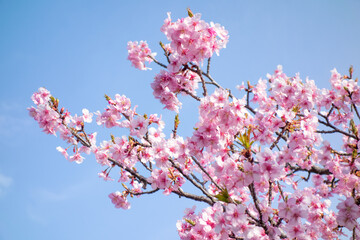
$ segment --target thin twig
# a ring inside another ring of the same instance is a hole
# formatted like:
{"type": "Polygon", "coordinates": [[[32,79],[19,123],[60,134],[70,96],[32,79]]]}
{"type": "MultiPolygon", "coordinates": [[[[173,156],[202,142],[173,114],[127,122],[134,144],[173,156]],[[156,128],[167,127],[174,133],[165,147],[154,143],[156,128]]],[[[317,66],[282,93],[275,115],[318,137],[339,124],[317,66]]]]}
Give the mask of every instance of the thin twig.
{"type": "Polygon", "coordinates": [[[317,130],[316,133],[326,134],[330,134],[338,132],[335,130],[328,130],[330,131],[322,130],[317,130]]]}
{"type": "Polygon", "coordinates": [[[197,160],[196,158],[192,156],[193,161],[197,164],[197,165],[207,176],[210,180],[218,189],[222,191],[224,189],[220,187],[213,179],[210,175],[197,160]]]}
{"type": "Polygon", "coordinates": [[[151,183],[143,176],[139,174],[134,170],[129,168],[130,167],[124,166],[122,164],[111,158],[108,158],[109,161],[121,168],[128,172],[135,177],[140,181],[144,183],[146,187],[146,183],[147,184],[151,185],[151,183]]]}
{"type": "Polygon", "coordinates": [[[153,56],[149,55],[147,56],[150,58],[157,64],[164,68],[168,68],[167,67],[165,64],[161,63],[154,58],[153,56]]]}
{"type": "Polygon", "coordinates": [[[205,81],[202,75],[202,71],[200,67],[197,66],[197,73],[201,80],[202,84],[203,92],[203,96],[206,97],[207,95],[207,89],[205,83],[205,81]]]}
{"type": "Polygon", "coordinates": [[[329,169],[317,167],[318,166],[312,166],[309,170],[301,168],[302,167],[294,167],[290,165],[289,165],[291,170],[293,171],[287,175],[291,175],[298,171],[302,171],[311,173],[315,173],[321,175],[328,175],[332,174],[329,169]]]}
{"type": "Polygon", "coordinates": [[[176,169],[189,181],[202,192],[206,195],[211,202],[215,203],[215,201],[214,201],[212,196],[205,190],[205,188],[200,185],[186,174],[185,174],[179,166],[177,166],[173,160],[169,158],[169,160],[173,167],[176,169]]]}
{"type": "MultiPolygon", "coordinates": [[[[246,102],[247,102],[245,107],[249,110],[254,114],[256,114],[256,113],[250,106],[250,94],[251,90],[249,89],[245,89],[245,90],[247,93],[246,98],[246,102]]],[[[250,89],[250,86],[249,87],[250,89]]]]}
{"type": "Polygon", "coordinates": [[[276,140],[274,142],[270,147],[270,150],[272,150],[277,144],[283,136],[287,129],[287,123],[283,128],[280,134],[278,134],[278,136],[276,140]]]}
{"type": "Polygon", "coordinates": [[[281,185],[280,185],[279,181],[276,181],[276,183],[278,187],[280,194],[284,202],[287,202],[283,192],[282,189],[281,185]]]}
{"type": "Polygon", "coordinates": [[[351,105],[354,109],[359,120],[360,120],[360,116],[358,110],[356,106],[353,102],[352,95],[354,93],[350,92],[347,88],[346,90],[347,92],[349,96],[348,96],[351,101],[351,105]]]}
{"type": "Polygon", "coordinates": [[[323,120],[318,119],[319,123],[320,123],[326,126],[331,128],[337,132],[347,136],[354,139],[358,140],[358,137],[355,136],[341,130],[336,127],[330,123],[327,117],[320,113],[317,113],[326,120],[326,122],[322,121],[323,120]]]}
{"type": "Polygon", "coordinates": [[[184,92],[193,98],[198,101],[201,101],[201,99],[189,91],[185,89],[181,89],[180,91],[184,92]]]}
{"type": "Polygon", "coordinates": [[[190,175],[200,184],[204,187],[206,186],[204,185],[208,182],[206,181],[201,181],[197,178],[195,174],[191,173],[190,175]]]}
{"type": "Polygon", "coordinates": [[[266,225],[264,223],[262,219],[263,215],[259,205],[259,201],[255,192],[255,190],[254,183],[251,183],[248,187],[250,191],[256,210],[257,209],[259,216],[259,220],[260,226],[264,229],[266,234],[268,233],[268,229],[266,225]]]}
{"type": "Polygon", "coordinates": [[[152,169],[148,168],[150,167],[145,164],[147,163],[142,162],[140,157],[138,155],[138,161],[150,172],[152,172],[152,169]]]}
{"type": "Polygon", "coordinates": [[[360,116],[357,108],[355,104],[352,103],[352,105],[354,109],[359,120],[360,120],[360,116]]]}
{"type": "Polygon", "coordinates": [[[155,189],[150,191],[136,192],[135,193],[131,191],[130,190],[130,194],[137,196],[138,195],[151,194],[156,192],[160,190],[161,189],[157,188],[155,189]]]}
{"type": "Polygon", "coordinates": [[[339,152],[335,150],[334,151],[332,148],[331,153],[341,156],[352,156],[352,153],[339,152]]]}
{"type": "Polygon", "coordinates": [[[268,197],[268,201],[269,207],[271,207],[272,199],[272,182],[273,181],[269,180],[269,188],[268,197]]]}
{"type": "Polygon", "coordinates": [[[200,196],[185,192],[180,188],[177,189],[179,190],[173,190],[172,192],[176,194],[180,197],[184,197],[195,200],[196,201],[204,202],[207,203],[212,206],[214,203],[213,201],[208,198],[204,197],[205,196],[200,196]]]}
{"type": "MultiPolygon", "coordinates": [[[[114,164],[128,172],[140,181],[143,182],[145,187],[146,187],[146,184],[151,184],[151,183],[147,181],[147,179],[143,176],[139,174],[135,171],[131,169],[128,167],[124,166],[115,160],[109,157],[108,160],[114,164]]],[[[78,135],[75,131],[70,128],[64,123],[63,124],[64,126],[70,130],[72,134],[77,140],[81,142],[82,145],[87,147],[89,148],[91,147],[91,143],[89,142],[87,142],[78,135]]],[[[85,132],[82,133],[86,134],[85,132]]]]}
{"type": "Polygon", "coordinates": [[[207,70],[206,74],[210,75],[209,74],[210,70],[210,64],[211,58],[212,57],[208,58],[207,66],[207,70]]]}

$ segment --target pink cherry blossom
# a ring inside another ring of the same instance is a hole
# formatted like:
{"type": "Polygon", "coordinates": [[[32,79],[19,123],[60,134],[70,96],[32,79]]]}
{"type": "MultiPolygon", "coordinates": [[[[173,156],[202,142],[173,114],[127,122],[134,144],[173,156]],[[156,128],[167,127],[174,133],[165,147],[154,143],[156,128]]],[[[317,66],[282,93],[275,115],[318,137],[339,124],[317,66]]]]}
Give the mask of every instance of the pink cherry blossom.
{"type": "Polygon", "coordinates": [[[152,53],[146,42],[147,41],[143,41],[137,42],[138,41],[133,42],[129,41],[127,46],[128,50],[128,60],[132,61],[132,66],[141,70],[150,70],[152,69],[145,66],[145,61],[148,61],[149,63],[153,61],[151,58],[156,56],[156,53],[152,53]]]}
{"type": "Polygon", "coordinates": [[[58,146],[56,149],[61,153],[62,153],[62,154],[67,160],[69,157],[69,156],[66,149],[61,148],[63,147],[58,146]]]}
{"type": "Polygon", "coordinates": [[[69,157],[69,161],[73,162],[73,161],[79,164],[80,164],[82,163],[84,158],[78,153],[77,153],[74,155],[69,157]]]}
{"type": "Polygon", "coordinates": [[[350,197],[346,199],[346,200],[339,203],[336,208],[340,210],[337,217],[337,221],[340,225],[344,226],[350,230],[352,230],[355,226],[359,226],[356,220],[360,217],[360,208],[357,204],[356,206],[354,199],[350,197]]]}
{"type": "Polygon", "coordinates": [[[70,162],[83,163],[83,153],[92,154],[103,169],[97,175],[106,181],[117,178],[124,190],[108,194],[116,208],[130,209],[129,198],[159,191],[166,195],[173,195],[203,203],[205,207],[187,209],[182,220],[176,224],[180,239],[215,239],[219,240],[240,239],[295,239],[299,240],[326,239],[340,239],[344,234],[360,238],[360,227],[358,221],[360,217],[360,126],[359,121],[360,89],[351,69],[348,76],[342,75],[333,69],[330,76],[330,89],[319,89],[313,80],[298,73],[289,77],[280,65],[270,74],[254,83],[241,84],[235,94],[221,86],[210,74],[210,66],[204,66],[208,59],[225,47],[229,38],[228,32],[220,25],[203,21],[200,14],[194,14],[188,9],[188,16],[174,21],[169,13],[161,29],[170,43],[161,44],[166,64],[160,62],[151,51],[145,41],[128,43],[128,58],[133,66],[141,70],[149,69],[145,62],[154,62],[164,69],[155,74],[151,87],[155,98],[159,100],[165,109],[176,112],[176,116],[166,113],[166,119],[173,118],[166,127],[161,115],[140,112],[126,96],[117,94],[113,97],[105,96],[107,104],[104,110],[95,112],[97,124],[111,129],[105,140],[97,141],[97,133],[88,133],[88,123],[92,122],[93,113],[84,108],[80,114],[72,114],[60,106],[60,101],[51,95],[47,89],[41,88],[30,97],[35,105],[27,110],[45,133],[59,136],[67,145],[55,148],[70,162]],[[191,105],[199,109],[193,125],[184,126],[181,109],[184,98],[195,103],[191,105]],[[118,127],[125,129],[125,135],[118,136],[118,127]],[[336,137],[337,142],[330,142],[332,135],[336,137]]]}
{"type": "Polygon", "coordinates": [[[109,198],[110,198],[112,202],[115,206],[117,208],[129,209],[130,208],[130,204],[124,196],[124,195],[117,191],[116,192],[109,194],[109,198]]]}

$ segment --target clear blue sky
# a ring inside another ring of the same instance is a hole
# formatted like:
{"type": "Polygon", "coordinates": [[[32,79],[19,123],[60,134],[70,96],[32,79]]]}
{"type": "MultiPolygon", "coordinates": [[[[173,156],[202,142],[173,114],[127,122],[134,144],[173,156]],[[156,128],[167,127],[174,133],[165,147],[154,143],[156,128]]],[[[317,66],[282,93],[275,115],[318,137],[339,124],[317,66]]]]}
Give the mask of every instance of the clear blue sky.
{"type": "MultiPolygon", "coordinates": [[[[337,1],[333,0],[311,1],[113,1],[23,1],[0,0],[0,151],[0,240],[31,239],[43,240],[48,239],[139,239],[160,240],[177,239],[176,220],[182,218],[184,208],[193,206],[193,202],[175,197],[164,197],[161,193],[131,200],[132,208],[127,211],[115,209],[107,195],[121,188],[120,184],[103,182],[97,175],[102,169],[91,156],[81,165],[67,162],[55,149],[58,145],[65,146],[60,139],[42,133],[35,122],[29,117],[26,108],[32,104],[29,96],[41,86],[49,89],[72,114],[79,113],[84,106],[91,111],[102,110],[106,105],[103,95],[126,94],[138,107],[140,113],[162,113],[165,120],[173,116],[171,112],[163,110],[158,101],[152,98],[150,83],[159,68],[153,65],[153,71],[142,72],[130,67],[127,57],[126,43],[130,40],[147,40],[153,51],[158,52],[161,60],[161,50],[158,46],[159,41],[167,42],[159,29],[169,10],[174,18],[186,17],[186,8],[190,7],[193,11],[202,13],[203,19],[220,23],[229,31],[230,39],[228,46],[212,62],[212,76],[225,87],[235,90],[235,86],[246,80],[254,82],[272,72],[278,64],[282,64],[286,73],[291,76],[300,71],[302,77],[308,76],[323,87],[328,86],[330,70],[336,67],[340,73],[345,73],[350,65],[354,64],[355,76],[360,76],[360,1],[337,1]]],[[[188,100],[180,116],[182,122],[181,130],[185,135],[191,133],[197,111],[190,108],[193,102],[188,100]]],[[[99,127],[94,126],[93,130],[102,131],[99,127]]],[[[105,140],[109,135],[100,135],[105,140]]],[[[112,132],[119,135],[126,132],[112,132]]]]}

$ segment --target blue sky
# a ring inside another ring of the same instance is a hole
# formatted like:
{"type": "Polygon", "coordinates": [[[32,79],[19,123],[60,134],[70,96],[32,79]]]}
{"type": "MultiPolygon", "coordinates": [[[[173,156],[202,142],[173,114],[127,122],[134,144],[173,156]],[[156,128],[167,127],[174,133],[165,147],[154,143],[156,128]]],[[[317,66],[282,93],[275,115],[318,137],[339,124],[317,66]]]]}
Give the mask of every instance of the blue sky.
{"type": "MultiPolygon", "coordinates": [[[[186,17],[186,8],[190,7],[195,12],[200,12],[205,20],[220,23],[229,31],[230,39],[228,44],[212,62],[212,75],[219,83],[237,93],[234,87],[244,81],[255,82],[273,71],[278,64],[282,64],[286,73],[291,76],[299,71],[304,79],[307,75],[322,87],[328,86],[330,70],[336,67],[340,73],[346,73],[349,66],[354,64],[355,76],[360,76],[360,1],[337,1],[331,0],[305,1],[104,1],[14,1],[0,0],[0,129],[0,240],[31,239],[143,239],[158,240],[177,239],[176,220],[182,218],[184,208],[194,206],[193,202],[172,196],[168,197],[158,194],[131,200],[132,208],[127,211],[115,209],[107,195],[122,188],[119,184],[105,182],[98,178],[97,173],[103,170],[91,156],[81,165],[68,162],[54,149],[59,145],[64,146],[61,139],[45,135],[28,115],[26,108],[32,105],[30,97],[41,85],[49,89],[72,114],[79,113],[84,106],[91,111],[102,110],[106,105],[103,95],[124,94],[132,99],[133,104],[138,105],[138,112],[162,114],[165,120],[173,118],[173,113],[164,110],[157,100],[153,99],[150,84],[159,67],[152,65],[153,71],[142,72],[130,67],[127,57],[126,43],[130,40],[146,40],[162,61],[158,42],[166,40],[160,29],[167,12],[171,12],[174,19],[186,17]]],[[[180,130],[185,136],[191,133],[197,111],[193,108],[193,101],[186,99],[180,115],[181,124],[180,130]]],[[[105,129],[93,125],[89,129],[100,132],[105,129]]],[[[100,135],[99,140],[108,138],[108,133],[100,135]]],[[[127,134],[117,129],[116,135],[127,134]]],[[[167,132],[172,124],[170,119],[167,132]]]]}

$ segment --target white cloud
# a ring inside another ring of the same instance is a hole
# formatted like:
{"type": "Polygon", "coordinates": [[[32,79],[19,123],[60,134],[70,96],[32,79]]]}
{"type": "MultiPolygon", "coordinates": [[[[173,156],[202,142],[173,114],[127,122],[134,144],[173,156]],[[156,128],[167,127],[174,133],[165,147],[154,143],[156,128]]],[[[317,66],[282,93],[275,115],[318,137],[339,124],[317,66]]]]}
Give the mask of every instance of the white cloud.
{"type": "Polygon", "coordinates": [[[43,188],[36,188],[30,190],[31,197],[29,205],[26,208],[26,213],[29,219],[33,221],[42,225],[47,225],[52,217],[50,212],[46,211],[43,209],[52,208],[48,206],[53,206],[57,204],[61,204],[61,202],[67,201],[70,199],[86,190],[84,186],[86,182],[80,182],[80,183],[69,185],[64,188],[57,187],[49,189],[43,188]]]}
{"type": "Polygon", "coordinates": [[[1,103],[0,101],[0,109],[2,109],[2,111],[17,111],[21,109],[21,105],[19,103],[15,102],[6,102],[2,101],[1,103]]]}
{"type": "Polygon", "coordinates": [[[89,186],[87,182],[77,182],[79,183],[72,184],[62,188],[58,187],[50,189],[41,188],[31,189],[32,197],[36,202],[47,203],[66,201],[70,199],[78,196],[82,194],[87,191],[88,186],[89,186]]]}
{"type": "Polygon", "coordinates": [[[35,222],[40,224],[45,225],[47,224],[47,219],[46,221],[45,217],[38,213],[40,212],[33,208],[35,207],[31,206],[27,206],[26,211],[26,213],[29,218],[30,219],[35,222]]]}
{"type": "Polygon", "coordinates": [[[6,189],[10,187],[13,181],[13,179],[4,175],[0,173],[0,196],[4,194],[6,190],[6,189]]]}
{"type": "Polygon", "coordinates": [[[39,199],[48,202],[54,202],[67,200],[69,197],[70,196],[66,193],[68,192],[56,192],[45,189],[39,189],[37,190],[36,190],[34,195],[39,199]]]}
{"type": "Polygon", "coordinates": [[[5,137],[13,136],[18,133],[22,131],[27,127],[30,126],[33,121],[29,116],[25,116],[23,117],[19,116],[5,115],[0,115],[0,136],[5,137]]]}
{"type": "MultiPolygon", "coordinates": [[[[31,117],[27,113],[26,106],[24,106],[17,102],[12,102],[0,101],[0,136],[3,137],[8,137],[13,136],[23,131],[28,127],[35,121],[31,119],[31,117]]],[[[29,101],[29,107],[31,103],[29,101]]]]}

